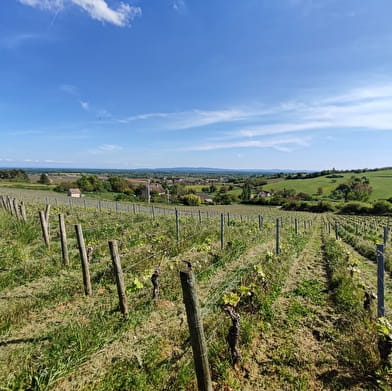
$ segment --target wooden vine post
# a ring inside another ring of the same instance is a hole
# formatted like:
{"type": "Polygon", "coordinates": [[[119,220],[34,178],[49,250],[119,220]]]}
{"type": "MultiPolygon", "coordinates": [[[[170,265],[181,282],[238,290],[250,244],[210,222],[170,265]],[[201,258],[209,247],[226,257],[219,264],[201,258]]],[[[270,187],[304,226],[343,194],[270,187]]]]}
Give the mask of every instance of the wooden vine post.
{"type": "Polygon", "coordinates": [[[385,313],[384,294],[384,247],[381,243],[376,245],[377,257],[377,318],[384,317],[385,313]]]}
{"type": "Polygon", "coordinates": [[[280,220],[278,217],[276,220],[276,254],[279,254],[280,252],[280,220]]]}
{"type": "Polygon", "coordinates": [[[22,201],[20,205],[20,211],[22,218],[22,219],[26,224],[27,222],[27,217],[25,205],[23,201],[22,201]]]}
{"type": "Polygon", "coordinates": [[[263,216],[259,215],[258,218],[259,230],[262,230],[263,228],[263,216]]]}
{"type": "Polygon", "coordinates": [[[225,236],[224,219],[224,215],[222,212],[221,217],[220,230],[221,246],[221,250],[224,250],[225,244],[225,236]]]}
{"type": "Polygon", "coordinates": [[[15,211],[15,215],[19,221],[20,219],[21,221],[21,217],[19,209],[18,202],[16,199],[13,199],[13,206],[15,211]]]}
{"type": "Polygon", "coordinates": [[[44,241],[47,247],[50,248],[50,241],[49,237],[47,221],[46,222],[44,211],[39,211],[39,215],[40,219],[41,227],[43,235],[44,241]]]}
{"type": "Polygon", "coordinates": [[[116,240],[111,240],[108,242],[114,271],[119,299],[120,310],[125,318],[128,316],[128,304],[125,287],[123,275],[117,242],[116,240]]]}
{"type": "Polygon", "coordinates": [[[199,391],[213,391],[209,366],[208,359],[207,345],[206,343],[200,309],[195,284],[195,278],[191,268],[189,268],[184,270],[180,271],[180,276],[183,294],[183,300],[185,305],[191,342],[193,352],[194,362],[199,391]]]}
{"type": "Polygon", "coordinates": [[[47,225],[49,226],[49,222],[50,208],[51,208],[50,204],[47,204],[45,210],[45,217],[47,225]]]}
{"type": "Polygon", "coordinates": [[[62,261],[65,266],[68,266],[69,264],[68,250],[67,243],[66,229],[65,226],[64,217],[63,213],[58,215],[59,219],[60,237],[62,253],[62,261]]]}
{"type": "Polygon", "coordinates": [[[14,203],[15,199],[11,197],[10,200],[10,207],[12,215],[16,216],[16,213],[14,203]]]}
{"type": "Polygon", "coordinates": [[[86,295],[88,296],[92,294],[92,290],[90,277],[88,259],[83,235],[82,228],[80,224],[76,224],[75,227],[79,251],[82,267],[83,279],[85,294],[86,295]]]}
{"type": "Polygon", "coordinates": [[[176,239],[178,243],[180,239],[180,234],[179,217],[179,213],[177,209],[175,209],[175,213],[176,229],[176,239]]]}

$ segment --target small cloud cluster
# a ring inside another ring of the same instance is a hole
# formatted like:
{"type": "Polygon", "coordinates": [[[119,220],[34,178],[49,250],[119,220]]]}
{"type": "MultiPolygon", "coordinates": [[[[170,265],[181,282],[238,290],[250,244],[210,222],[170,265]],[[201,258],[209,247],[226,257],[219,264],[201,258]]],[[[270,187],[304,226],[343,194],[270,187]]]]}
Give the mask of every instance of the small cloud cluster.
{"type": "Polygon", "coordinates": [[[173,9],[177,11],[181,11],[185,10],[186,7],[185,2],[184,0],[173,0],[173,9]]]}
{"type": "Polygon", "coordinates": [[[92,19],[113,24],[122,27],[129,25],[136,17],[141,16],[141,8],[129,5],[129,4],[121,2],[118,8],[114,9],[110,7],[105,0],[19,0],[19,2],[25,5],[54,12],[58,12],[62,10],[67,3],[71,3],[81,8],[89,14],[92,19]]]}
{"type": "Polygon", "coordinates": [[[89,109],[89,103],[86,101],[80,101],[80,104],[83,110],[88,111],[89,109]]]}
{"type": "Polygon", "coordinates": [[[86,100],[81,97],[80,89],[76,86],[71,84],[63,84],[58,87],[61,91],[76,98],[80,106],[84,111],[94,113],[98,119],[106,119],[111,118],[111,114],[108,110],[95,107],[86,100]]]}

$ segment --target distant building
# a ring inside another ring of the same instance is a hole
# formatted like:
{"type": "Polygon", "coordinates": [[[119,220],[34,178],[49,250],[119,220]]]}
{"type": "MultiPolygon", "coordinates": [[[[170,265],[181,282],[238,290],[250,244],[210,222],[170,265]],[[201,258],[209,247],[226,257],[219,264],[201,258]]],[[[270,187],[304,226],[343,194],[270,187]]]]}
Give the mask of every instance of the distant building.
{"type": "Polygon", "coordinates": [[[81,193],[80,189],[76,188],[70,188],[68,191],[68,196],[75,198],[79,198],[81,197],[81,193]]]}
{"type": "MultiPolygon", "coordinates": [[[[166,192],[162,185],[160,184],[154,183],[150,183],[149,188],[150,186],[150,192],[155,191],[161,196],[166,194],[166,192]]],[[[146,197],[148,196],[147,190],[147,186],[148,186],[146,183],[146,187],[142,190],[142,194],[146,197]]]]}
{"type": "Polygon", "coordinates": [[[262,191],[258,193],[258,197],[264,198],[272,196],[271,195],[271,193],[270,192],[262,191]]]}
{"type": "Polygon", "coordinates": [[[213,200],[210,195],[203,193],[199,193],[201,194],[197,194],[201,199],[204,203],[213,203],[213,200]]]}

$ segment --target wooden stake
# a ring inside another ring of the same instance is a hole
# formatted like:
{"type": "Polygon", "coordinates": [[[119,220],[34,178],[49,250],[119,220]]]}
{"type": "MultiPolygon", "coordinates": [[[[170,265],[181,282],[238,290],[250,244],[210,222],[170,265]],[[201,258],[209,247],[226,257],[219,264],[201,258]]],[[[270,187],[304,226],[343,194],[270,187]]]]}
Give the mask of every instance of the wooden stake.
{"type": "Polygon", "coordinates": [[[50,248],[50,242],[48,230],[47,222],[45,218],[44,211],[39,211],[39,215],[40,219],[41,227],[43,235],[44,241],[47,247],[50,248]]]}
{"type": "Polygon", "coordinates": [[[15,216],[16,216],[18,220],[21,220],[22,219],[20,213],[18,203],[19,202],[15,199],[13,199],[13,208],[15,211],[15,216]]]}
{"type": "Polygon", "coordinates": [[[180,234],[179,217],[179,213],[177,209],[175,209],[176,228],[176,239],[178,243],[180,239],[180,234]]]}
{"type": "Polygon", "coordinates": [[[204,332],[195,284],[195,280],[194,275],[191,269],[187,269],[180,272],[180,276],[183,294],[183,299],[186,309],[189,330],[194,359],[194,362],[199,391],[213,391],[209,367],[208,360],[207,344],[205,339],[204,332]]]}
{"type": "Polygon", "coordinates": [[[76,233],[79,251],[82,267],[83,279],[85,294],[86,295],[88,296],[92,294],[91,282],[90,277],[88,261],[86,249],[81,225],[76,223],[75,228],[76,233]]]}
{"type": "Polygon", "coordinates": [[[378,300],[377,309],[377,318],[384,317],[385,313],[384,296],[384,247],[381,243],[376,245],[377,257],[377,296],[378,300]]]}
{"type": "Polygon", "coordinates": [[[20,205],[20,211],[22,218],[22,219],[26,224],[27,222],[27,216],[24,202],[22,201],[20,205]]]}
{"type": "Polygon", "coordinates": [[[121,313],[126,317],[128,316],[128,305],[123,275],[120,258],[118,251],[118,246],[116,240],[111,240],[108,242],[110,250],[112,262],[114,270],[117,287],[117,293],[118,291],[120,309],[121,313]]]}
{"type": "Polygon", "coordinates": [[[224,237],[224,215],[222,212],[221,217],[220,231],[221,243],[221,250],[223,250],[225,246],[224,241],[225,240],[224,237]]]}
{"type": "Polygon", "coordinates": [[[60,235],[62,254],[62,261],[65,266],[69,266],[69,261],[67,243],[66,229],[65,227],[64,216],[63,214],[59,214],[59,221],[60,235]]]}

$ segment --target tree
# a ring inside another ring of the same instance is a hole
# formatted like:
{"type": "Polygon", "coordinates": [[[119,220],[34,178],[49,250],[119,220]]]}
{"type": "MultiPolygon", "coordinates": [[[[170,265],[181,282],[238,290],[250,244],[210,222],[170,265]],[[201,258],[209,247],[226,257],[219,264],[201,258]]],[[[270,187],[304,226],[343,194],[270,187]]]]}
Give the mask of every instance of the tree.
{"type": "Polygon", "coordinates": [[[110,183],[102,180],[97,177],[96,175],[92,175],[86,176],[87,175],[82,175],[82,177],[78,179],[76,183],[81,190],[85,192],[90,192],[105,191],[110,190],[110,183]]]}
{"type": "Polygon", "coordinates": [[[209,193],[213,193],[217,191],[217,188],[214,183],[212,183],[209,188],[209,193]]]}
{"type": "Polygon", "coordinates": [[[228,193],[218,193],[214,198],[214,202],[215,204],[226,205],[230,205],[234,200],[235,202],[235,196],[232,195],[228,193]]]}
{"type": "Polygon", "coordinates": [[[123,178],[117,176],[113,176],[108,179],[108,180],[111,186],[111,190],[115,192],[122,193],[124,193],[131,189],[132,192],[132,187],[129,181],[123,178]]]}
{"type": "Polygon", "coordinates": [[[51,184],[52,181],[50,179],[48,175],[49,174],[43,173],[42,173],[39,178],[38,183],[47,185],[51,184]]]}
{"type": "Polygon", "coordinates": [[[360,201],[364,202],[368,200],[373,189],[369,184],[368,178],[364,177],[360,178],[352,176],[348,181],[337,186],[337,187],[332,193],[332,197],[339,199],[343,198],[345,202],[350,201],[348,200],[355,201],[360,201]]]}
{"type": "Polygon", "coordinates": [[[243,186],[241,196],[240,194],[240,199],[245,202],[250,201],[251,197],[251,187],[249,183],[250,182],[246,182],[243,186]]]}
{"type": "Polygon", "coordinates": [[[29,182],[29,179],[27,174],[24,170],[20,169],[10,169],[8,170],[0,170],[0,179],[3,179],[13,181],[20,181],[29,182]]]}

